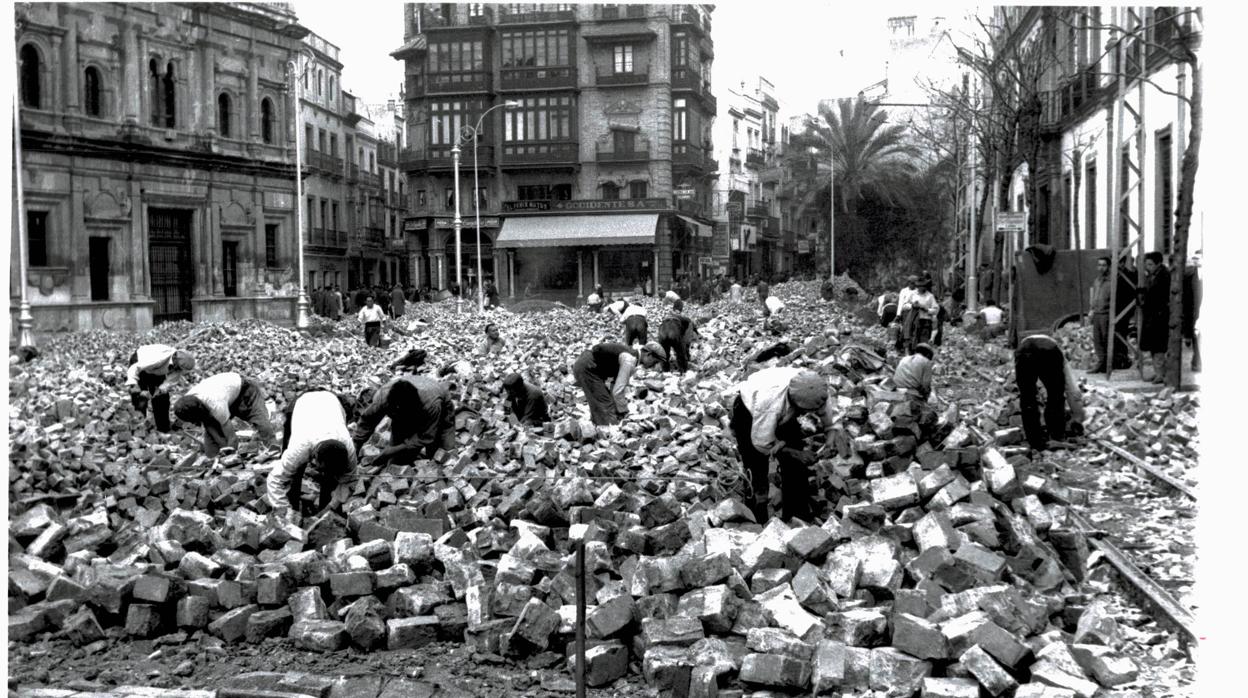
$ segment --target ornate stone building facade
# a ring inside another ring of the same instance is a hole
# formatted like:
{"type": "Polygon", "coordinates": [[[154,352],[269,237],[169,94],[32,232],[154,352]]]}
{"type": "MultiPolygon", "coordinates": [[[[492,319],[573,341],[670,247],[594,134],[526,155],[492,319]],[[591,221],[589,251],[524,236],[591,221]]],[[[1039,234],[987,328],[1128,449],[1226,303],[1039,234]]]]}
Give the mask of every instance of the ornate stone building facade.
{"type": "MultiPolygon", "coordinates": [[[[255,317],[283,323],[293,321],[297,276],[294,195],[294,136],[288,62],[296,56],[304,30],[285,3],[186,4],[34,3],[16,8],[24,208],[15,212],[12,260],[19,260],[16,217],[24,214],[28,232],[29,293],[38,332],[102,328],[143,329],[164,321],[255,317]]],[[[14,317],[20,292],[16,262],[9,274],[14,317]]]]}

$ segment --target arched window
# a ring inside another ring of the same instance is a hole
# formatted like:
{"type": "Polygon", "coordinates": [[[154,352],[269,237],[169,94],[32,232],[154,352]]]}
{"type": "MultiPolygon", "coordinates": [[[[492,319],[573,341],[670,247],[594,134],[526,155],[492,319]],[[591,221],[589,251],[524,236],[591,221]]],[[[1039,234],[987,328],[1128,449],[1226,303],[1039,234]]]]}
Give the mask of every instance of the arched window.
{"type": "Polygon", "coordinates": [[[317,95],[319,96],[323,94],[324,86],[324,72],[322,69],[318,69],[317,74],[317,95]]]}
{"type": "Polygon", "coordinates": [[[164,94],[165,124],[166,128],[173,128],[176,124],[176,87],[173,62],[168,62],[165,74],[162,80],[162,85],[164,94]]]}
{"type": "Polygon", "coordinates": [[[607,182],[602,185],[603,199],[608,200],[618,200],[619,198],[620,189],[618,185],[611,182],[607,182]]]}
{"type": "Polygon", "coordinates": [[[270,99],[266,97],[261,101],[261,123],[262,139],[265,144],[273,144],[273,124],[274,118],[273,109],[273,105],[270,99]]]}
{"type": "Polygon", "coordinates": [[[231,137],[231,105],[229,96],[225,93],[221,93],[218,98],[217,102],[218,130],[222,137],[231,137]]]}
{"type": "Polygon", "coordinates": [[[153,126],[159,126],[163,112],[162,102],[163,100],[163,93],[160,87],[160,75],[159,62],[157,58],[153,58],[149,60],[149,75],[150,115],[149,113],[150,121],[153,126]]]}
{"type": "Polygon", "coordinates": [[[38,50],[32,44],[25,44],[20,51],[20,92],[23,105],[33,108],[41,108],[41,68],[38,50]]]}
{"type": "Polygon", "coordinates": [[[83,98],[84,108],[87,115],[98,117],[102,115],[101,83],[99,71],[94,66],[89,66],[84,70],[83,81],[83,98]]]}
{"type": "Polygon", "coordinates": [[[329,78],[328,87],[328,96],[331,102],[334,98],[335,80],[332,74],[329,78]]]}

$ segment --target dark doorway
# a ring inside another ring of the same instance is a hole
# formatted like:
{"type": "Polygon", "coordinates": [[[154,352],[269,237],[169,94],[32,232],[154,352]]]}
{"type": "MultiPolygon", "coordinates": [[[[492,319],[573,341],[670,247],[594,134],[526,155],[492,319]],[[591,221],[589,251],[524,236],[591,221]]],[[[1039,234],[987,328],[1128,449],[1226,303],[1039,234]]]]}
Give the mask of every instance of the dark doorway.
{"type": "Polygon", "coordinates": [[[191,299],[193,288],[193,274],[191,254],[191,219],[192,211],[172,209],[149,209],[149,251],[151,295],[156,304],[153,317],[155,323],[183,320],[190,320],[192,316],[191,299]]]}
{"type": "Polygon", "coordinates": [[[89,266],[91,301],[108,301],[110,296],[109,281],[110,254],[109,256],[110,238],[106,237],[89,237],[89,266]]]}
{"type": "Polygon", "coordinates": [[[237,279],[238,271],[237,266],[239,242],[235,241],[223,241],[222,256],[222,274],[224,295],[228,297],[234,297],[238,296],[237,279]]]}

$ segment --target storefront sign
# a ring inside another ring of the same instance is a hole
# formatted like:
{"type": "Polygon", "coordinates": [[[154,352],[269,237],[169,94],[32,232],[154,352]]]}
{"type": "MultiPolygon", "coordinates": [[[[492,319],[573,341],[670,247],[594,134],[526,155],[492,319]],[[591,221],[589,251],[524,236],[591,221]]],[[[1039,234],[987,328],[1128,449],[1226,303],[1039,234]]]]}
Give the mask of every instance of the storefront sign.
{"type": "MultiPolygon", "coordinates": [[[[496,228],[500,227],[500,219],[497,217],[482,217],[479,225],[483,228],[496,228]]],[[[453,228],[453,219],[439,218],[435,220],[435,228],[440,229],[449,229],[453,228]]],[[[462,218],[462,227],[465,229],[474,229],[476,226],[476,219],[471,217],[462,218]]]]}
{"type": "Polygon", "coordinates": [[[691,199],[696,194],[696,190],[692,187],[679,187],[672,192],[677,199],[686,200],[691,199]]]}
{"type": "Polygon", "coordinates": [[[404,231],[413,232],[418,232],[424,230],[426,227],[426,219],[409,219],[404,221],[404,231]]]}
{"type": "Polygon", "coordinates": [[[643,199],[630,199],[608,200],[601,199],[562,201],[545,200],[539,201],[503,201],[503,211],[515,213],[523,212],[566,211],[618,211],[641,210],[662,210],[671,208],[667,201],[661,198],[647,198],[643,199]]]}
{"type": "Polygon", "coordinates": [[[1011,233],[1023,232],[1026,228],[1027,214],[1023,212],[1016,213],[1006,212],[1000,212],[996,214],[996,232],[1011,233]]]}

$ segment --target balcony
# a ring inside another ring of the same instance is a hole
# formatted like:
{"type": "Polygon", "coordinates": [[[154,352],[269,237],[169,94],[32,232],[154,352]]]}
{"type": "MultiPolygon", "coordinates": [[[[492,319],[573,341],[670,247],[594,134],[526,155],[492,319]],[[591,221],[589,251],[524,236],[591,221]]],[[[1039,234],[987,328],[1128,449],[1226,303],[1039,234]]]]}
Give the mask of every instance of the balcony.
{"type": "Polygon", "coordinates": [[[359,182],[361,186],[369,187],[377,189],[381,189],[381,181],[379,175],[365,171],[360,171],[359,182]]]}
{"type": "Polygon", "coordinates": [[[479,7],[482,13],[474,15],[470,14],[467,18],[467,24],[470,26],[487,26],[494,21],[494,16],[493,8],[487,5],[483,5],[479,7]]]}
{"type": "Polygon", "coordinates": [[[500,78],[500,89],[505,90],[531,90],[569,88],[575,87],[577,83],[577,72],[575,66],[547,66],[545,67],[502,68],[500,78]]]}
{"type": "Polygon", "coordinates": [[[576,18],[576,11],[574,7],[562,9],[535,11],[511,12],[502,7],[497,19],[497,24],[538,23],[574,22],[576,18]]]}
{"type": "MultiPolygon", "coordinates": [[[[453,169],[452,146],[448,145],[434,145],[427,148],[428,155],[425,166],[429,171],[449,171],[453,169]]],[[[493,166],[495,161],[495,146],[478,144],[477,148],[476,159],[478,167],[493,166]]],[[[469,146],[461,146],[460,165],[461,174],[467,171],[470,175],[473,165],[473,148],[469,146]]]]}
{"type": "Polygon", "coordinates": [[[349,183],[358,182],[360,173],[358,165],[352,164],[347,167],[347,179],[349,183]]]}
{"type": "Polygon", "coordinates": [[[561,142],[506,143],[503,147],[501,166],[505,169],[528,168],[544,168],[573,169],[579,165],[579,144],[574,141],[561,142]]]}
{"type": "Polygon", "coordinates": [[[305,167],[309,170],[313,170],[341,177],[343,173],[343,159],[328,154],[313,150],[308,150],[305,156],[305,167]]]}
{"type": "Polygon", "coordinates": [[[318,248],[325,248],[325,250],[336,249],[346,250],[347,242],[347,234],[343,231],[339,231],[323,227],[318,227],[305,232],[304,241],[308,246],[318,248]]]}
{"type": "Polygon", "coordinates": [[[686,67],[673,67],[671,73],[671,86],[673,91],[691,91],[696,94],[700,94],[703,83],[700,75],[696,72],[686,67]]]}
{"type": "Polygon", "coordinates": [[[687,4],[670,6],[669,10],[673,25],[685,26],[704,34],[711,34],[711,21],[709,16],[704,16],[696,6],[687,4]]]}
{"type": "Polygon", "coordinates": [[[630,72],[616,72],[612,70],[600,71],[596,74],[596,85],[600,87],[633,86],[647,85],[649,81],[649,66],[642,66],[630,72]]]}
{"type": "Polygon", "coordinates": [[[415,74],[407,74],[405,77],[405,94],[407,99],[415,99],[424,96],[425,92],[425,83],[423,75],[415,74]]]}
{"type": "Polygon", "coordinates": [[[771,217],[771,200],[767,199],[761,199],[753,203],[749,204],[746,210],[746,216],[765,219],[771,217]]]}
{"type": "Polygon", "coordinates": [[[1087,111],[1099,102],[1105,90],[1099,84],[1099,77],[1094,66],[1089,66],[1070,79],[1057,89],[1040,92],[1041,108],[1040,126],[1043,130],[1050,131],[1060,130],[1063,125],[1087,111]]]}
{"type": "Polygon", "coordinates": [[[391,237],[385,238],[385,247],[388,252],[392,252],[403,253],[407,251],[407,239],[405,235],[400,237],[391,237]]]}
{"type": "Polygon", "coordinates": [[[672,161],[674,167],[690,168],[704,172],[714,172],[718,163],[709,157],[709,149],[699,147],[693,144],[675,141],[672,145],[672,161]]]}
{"type": "Polygon", "coordinates": [[[766,154],[760,149],[751,148],[747,150],[746,163],[747,166],[757,168],[764,168],[766,161],[766,154]]]}
{"type": "Polygon", "coordinates": [[[381,248],[385,248],[385,231],[384,226],[374,225],[360,227],[354,237],[354,242],[359,245],[370,247],[381,248]]]}
{"type": "Polygon", "coordinates": [[[612,148],[604,148],[600,143],[597,147],[596,160],[600,163],[617,163],[648,162],[650,158],[650,151],[648,142],[637,142],[631,150],[616,150],[612,148]]]}
{"type": "Polygon", "coordinates": [[[446,94],[459,93],[486,92],[490,90],[491,80],[489,71],[459,71],[453,72],[429,74],[426,79],[426,88],[427,94],[446,94]]]}
{"type": "Polygon", "coordinates": [[[646,18],[647,14],[645,5],[630,4],[630,5],[603,6],[598,8],[598,21],[615,21],[646,18]]]}
{"type": "Polygon", "coordinates": [[[702,203],[692,199],[675,199],[675,207],[678,212],[689,215],[701,217],[705,214],[705,208],[702,203]]]}

